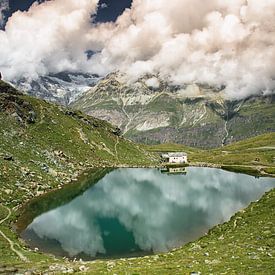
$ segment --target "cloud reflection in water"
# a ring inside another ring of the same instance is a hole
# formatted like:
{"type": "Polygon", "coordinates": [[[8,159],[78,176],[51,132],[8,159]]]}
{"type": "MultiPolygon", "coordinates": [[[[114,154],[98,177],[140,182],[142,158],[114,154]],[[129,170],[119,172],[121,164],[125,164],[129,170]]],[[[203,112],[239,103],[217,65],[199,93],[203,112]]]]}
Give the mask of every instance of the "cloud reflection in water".
{"type": "Polygon", "coordinates": [[[68,255],[75,256],[81,253],[94,257],[98,254],[106,254],[111,256],[115,254],[126,254],[136,250],[151,251],[157,252],[164,251],[177,247],[200,236],[214,225],[226,221],[236,212],[258,198],[265,192],[274,187],[274,180],[266,178],[256,179],[250,176],[232,173],[216,169],[202,168],[188,168],[187,176],[179,175],[168,175],[162,174],[156,169],[118,169],[110,173],[83,194],[67,204],[39,216],[27,227],[25,234],[29,236],[36,235],[41,239],[57,241],[68,255]]]}

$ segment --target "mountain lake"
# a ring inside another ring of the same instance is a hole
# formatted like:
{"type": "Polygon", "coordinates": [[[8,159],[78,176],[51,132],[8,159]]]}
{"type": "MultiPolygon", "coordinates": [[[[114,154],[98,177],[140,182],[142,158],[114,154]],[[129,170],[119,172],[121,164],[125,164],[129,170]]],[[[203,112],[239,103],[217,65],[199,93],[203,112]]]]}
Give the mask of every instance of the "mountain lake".
{"type": "Polygon", "coordinates": [[[270,178],[256,178],[248,175],[229,172],[220,169],[188,167],[183,173],[165,173],[158,169],[125,168],[97,170],[86,183],[80,187],[77,183],[67,191],[58,190],[41,197],[28,205],[25,212],[20,219],[24,221],[24,226],[21,225],[20,235],[31,248],[37,248],[41,251],[59,256],[87,260],[102,258],[132,257],[165,252],[181,246],[202,236],[210,229],[216,225],[227,221],[238,211],[247,207],[252,201],[256,201],[266,192],[275,187],[275,180],[270,178]]]}

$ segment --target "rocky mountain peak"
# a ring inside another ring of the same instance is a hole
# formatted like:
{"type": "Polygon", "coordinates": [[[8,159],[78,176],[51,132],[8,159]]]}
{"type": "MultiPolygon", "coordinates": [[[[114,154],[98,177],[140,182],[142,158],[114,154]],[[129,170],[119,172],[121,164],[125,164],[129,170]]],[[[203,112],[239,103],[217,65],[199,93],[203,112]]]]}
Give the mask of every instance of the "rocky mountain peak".
{"type": "Polygon", "coordinates": [[[78,72],[77,73],[71,72],[60,72],[60,73],[45,75],[47,76],[41,76],[36,79],[24,78],[14,81],[11,83],[20,90],[30,95],[44,99],[52,102],[59,103],[63,105],[68,105],[97,83],[100,78],[98,75],[91,74],[78,72]]]}
{"type": "Polygon", "coordinates": [[[176,86],[164,81],[157,75],[146,75],[133,82],[121,73],[116,72],[108,75],[77,99],[72,106],[101,119],[108,121],[122,129],[124,135],[136,141],[148,143],[169,142],[183,143],[187,145],[207,148],[223,145],[240,139],[267,132],[275,128],[271,124],[269,111],[274,108],[273,104],[264,97],[239,100],[228,100],[224,95],[224,87],[212,87],[208,85],[194,84],[189,84],[181,86],[176,86]],[[258,132],[253,131],[257,124],[258,132]],[[263,119],[267,123],[260,123],[263,119]],[[250,111],[255,108],[255,113],[250,111]],[[211,140],[207,138],[211,136],[211,140]]]}

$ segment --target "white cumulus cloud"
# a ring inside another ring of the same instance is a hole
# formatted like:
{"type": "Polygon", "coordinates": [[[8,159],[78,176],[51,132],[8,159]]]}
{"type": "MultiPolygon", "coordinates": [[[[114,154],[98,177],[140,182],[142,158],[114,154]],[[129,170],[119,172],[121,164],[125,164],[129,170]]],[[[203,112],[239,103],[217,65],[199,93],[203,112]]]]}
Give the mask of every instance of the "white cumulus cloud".
{"type": "Polygon", "coordinates": [[[148,87],[155,88],[159,88],[160,84],[159,80],[157,79],[159,78],[153,77],[151,78],[150,78],[145,82],[148,87]]]}
{"type": "Polygon", "coordinates": [[[147,73],[159,74],[163,79],[178,85],[189,83],[201,83],[226,88],[225,92],[227,96],[240,98],[253,94],[267,94],[275,90],[275,1],[237,0],[232,1],[216,0],[207,1],[201,0],[176,0],[168,2],[163,0],[135,0],[131,9],[123,14],[117,21],[118,25],[113,36],[104,42],[104,48],[100,55],[100,60],[105,61],[102,65],[111,69],[119,68],[127,73],[134,79],[147,73]]]}
{"type": "Polygon", "coordinates": [[[34,3],[28,11],[24,12],[18,11],[9,18],[4,31],[0,31],[0,68],[7,79],[11,79],[23,77],[30,77],[32,78],[52,72],[57,72],[65,70],[77,70],[83,66],[87,59],[84,51],[89,40],[88,34],[91,27],[90,20],[91,14],[96,14],[98,0],[66,0],[66,2],[58,0],[44,2],[43,4],[34,3]]]}
{"type": "Polygon", "coordinates": [[[131,80],[135,80],[141,76],[148,74],[158,75],[161,79],[176,85],[195,83],[211,85],[217,87],[225,87],[225,94],[232,98],[241,98],[253,94],[268,94],[275,91],[275,0],[267,0],[263,1],[253,0],[175,0],[168,2],[164,0],[133,0],[131,8],[126,10],[114,23],[108,23],[96,24],[91,22],[91,14],[96,14],[99,0],[64,1],[54,0],[40,4],[34,4],[28,12],[16,12],[9,20],[4,31],[0,31],[0,67],[7,79],[19,78],[23,76],[32,78],[51,72],[58,72],[64,70],[79,71],[87,71],[103,75],[115,70],[119,70],[127,74],[131,80]],[[85,53],[88,49],[94,53],[88,61],[85,53]]]}

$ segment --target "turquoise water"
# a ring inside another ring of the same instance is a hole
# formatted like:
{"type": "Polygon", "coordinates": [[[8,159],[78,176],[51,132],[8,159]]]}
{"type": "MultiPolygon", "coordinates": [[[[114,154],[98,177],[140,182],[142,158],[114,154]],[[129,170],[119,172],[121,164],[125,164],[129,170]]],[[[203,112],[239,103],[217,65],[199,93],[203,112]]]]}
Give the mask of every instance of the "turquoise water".
{"type": "Polygon", "coordinates": [[[109,173],[82,194],[66,204],[36,217],[21,235],[32,248],[36,247],[45,252],[49,252],[56,255],[74,258],[91,259],[98,257],[120,257],[135,256],[167,251],[196,239],[204,234],[215,225],[229,220],[231,216],[239,210],[248,206],[250,202],[258,199],[267,191],[274,187],[274,179],[266,178],[255,178],[251,176],[223,171],[218,169],[202,168],[187,168],[187,174],[163,174],[157,169],[124,169],[115,170],[109,173]]]}

